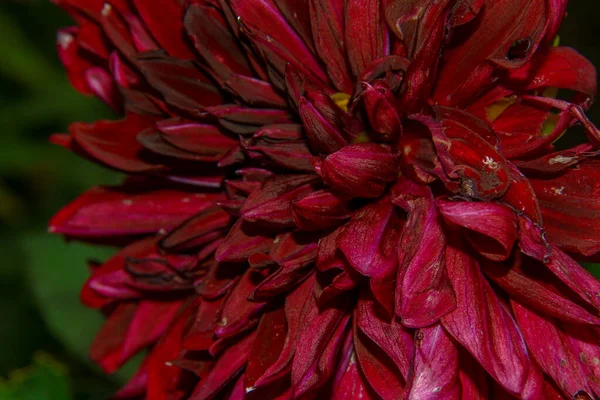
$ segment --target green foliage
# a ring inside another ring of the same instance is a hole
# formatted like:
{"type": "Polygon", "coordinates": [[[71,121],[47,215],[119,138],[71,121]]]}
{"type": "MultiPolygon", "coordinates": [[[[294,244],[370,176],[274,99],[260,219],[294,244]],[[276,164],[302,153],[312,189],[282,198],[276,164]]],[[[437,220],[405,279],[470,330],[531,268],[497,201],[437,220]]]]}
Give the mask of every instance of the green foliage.
{"type": "Polygon", "coordinates": [[[33,365],[29,367],[13,371],[8,380],[0,381],[0,400],[68,400],[73,399],[70,387],[68,372],[65,366],[61,364],[45,353],[39,353],[35,356],[33,365]]]}

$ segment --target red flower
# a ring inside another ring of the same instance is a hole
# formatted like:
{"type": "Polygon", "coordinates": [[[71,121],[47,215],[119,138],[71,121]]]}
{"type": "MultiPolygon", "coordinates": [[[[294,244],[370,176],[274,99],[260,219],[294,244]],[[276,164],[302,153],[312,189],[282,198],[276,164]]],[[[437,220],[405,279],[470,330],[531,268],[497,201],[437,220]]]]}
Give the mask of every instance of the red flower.
{"type": "Polygon", "coordinates": [[[132,175],[122,186],[94,188],[57,214],[50,230],[75,239],[122,245],[122,250],[104,264],[94,266],[81,295],[84,302],[109,316],[92,349],[92,358],[111,373],[139,351],[149,350],[140,371],[116,397],[146,396],[150,399],[287,399],[291,398],[380,399],[592,398],[600,395],[600,283],[575,261],[600,259],[600,132],[584,117],[596,90],[595,68],[573,49],[551,45],[567,6],[564,0],[301,0],[54,0],[71,13],[79,25],[59,32],[58,50],[75,88],[98,96],[125,116],[121,121],[71,125],[71,134],[54,136],[53,140],[92,160],[132,175]],[[589,140],[565,151],[554,146],[569,126],[582,123],[589,140]],[[572,97],[552,97],[556,89],[567,89],[572,97]]]}

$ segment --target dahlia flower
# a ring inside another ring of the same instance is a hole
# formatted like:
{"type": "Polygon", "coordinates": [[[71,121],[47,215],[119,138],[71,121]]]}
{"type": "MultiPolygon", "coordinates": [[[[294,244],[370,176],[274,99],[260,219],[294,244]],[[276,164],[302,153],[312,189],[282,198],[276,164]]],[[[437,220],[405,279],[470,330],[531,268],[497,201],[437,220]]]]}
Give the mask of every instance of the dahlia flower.
{"type": "Polygon", "coordinates": [[[591,399],[600,393],[600,283],[577,262],[600,259],[600,133],[585,116],[597,89],[594,67],[574,49],[557,46],[557,31],[565,12],[566,0],[93,0],[53,0],[73,16],[78,25],[59,31],[57,49],[73,85],[83,93],[96,95],[124,117],[120,120],[72,124],[69,135],[53,135],[53,141],[91,160],[130,175],[121,186],[93,188],[59,212],[50,223],[50,230],[72,239],[120,246],[120,250],[105,263],[93,263],[81,296],[84,303],[103,312],[108,319],[92,345],[91,358],[112,373],[138,352],[146,355],[139,371],[115,398],[180,399],[591,399]],[[582,124],[587,138],[575,147],[555,146],[569,127],[582,124]]]}

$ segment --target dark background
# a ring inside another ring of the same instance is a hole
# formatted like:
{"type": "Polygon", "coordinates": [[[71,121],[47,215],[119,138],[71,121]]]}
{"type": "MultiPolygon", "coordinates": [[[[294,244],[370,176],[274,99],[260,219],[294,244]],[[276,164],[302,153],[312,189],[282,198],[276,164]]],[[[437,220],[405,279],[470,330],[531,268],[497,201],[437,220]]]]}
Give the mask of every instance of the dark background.
{"type": "MultiPolygon", "coordinates": [[[[127,373],[114,377],[106,377],[87,360],[87,348],[102,319],[95,311],[87,310],[78,303],[79,288],[87,276],[86,258],[107,258],[111,251],[74,243],[67,245],[60,238],[46,234],[46,223],[53,213],[90,186],[101,183],[116,183],[120,178],[118,174],[104,170],[48,143],[48,136],[55,132],[64,132],[71,121],[91,121],[112,116],[110,111],[98,100],[81,96],[70,87],[55,54],[56,29],[72,23],[65,14],[45,0],[0,1],[0,378],[0,400],[27,399],[37,400],[104,399],[122,383],[127,373]]],[[[561,44],[575,47],[596,65],[600,66],[600,14],[597,0],[571,2],[561,33],[561,44]]],[[[600,106],[595,106],[590,114],[591,120],[600,123],[600,106]]]]}

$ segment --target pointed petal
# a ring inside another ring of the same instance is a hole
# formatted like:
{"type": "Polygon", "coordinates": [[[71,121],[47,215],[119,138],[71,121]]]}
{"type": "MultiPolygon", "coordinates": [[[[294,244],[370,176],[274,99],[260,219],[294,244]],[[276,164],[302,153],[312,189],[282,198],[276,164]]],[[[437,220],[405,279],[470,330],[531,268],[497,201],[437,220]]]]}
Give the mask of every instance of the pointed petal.
{"type": "Polygon", "coordinates": [[[440,323],[431,327],[419,329],[415,334],[416,340],[415,349],[410,378],[407,383],[407,399],[414,400],[423,399],[440,400],[461,399],[461,387],[459,379],[458,352],[454,343],[440,323]]]}
{"type": "Polygon", "coordinates": [[[477,261],[462,249],[449,244],[446,255],[448,274],[456,294],[457,308],[451,313],[441,318],[442,322],[447,331],[473,355],[492,377],[498,381],[509,392],[517,394],[522,392],[527,378],[530,361],[525,345],[521,337],[517,326],[509,313],[505,310],[489,284],[481,274],[477,261]]]}
{"type": "Polygon", "coordinates": [[[395,310],[397,315],[401,317],[404,325],[411,327],[424,327],[438,321],[440,317],[452,311],[456,306],[455,296],[446,272],[445,250],[446,244],[445,235],[442,229],[440,218],[434,203],[432,194],[427,187],[418,185],[404,179],[399,182],[392,190],[392,201],[404,209],[409,215],[398,248],[399,267],[397,280],[395,310]]]}
{"type": "Polygon", "coordinates": [[[512,304],[516,319],[523,336],[527,343],[529,349],[543,371],[554,380],[567,396],[572,396],[582,390],[592,393],[588,385],[579,355],[574,353],[567,336],[558,326],[557,322],[550,318],[544,318],[513,300],[512,304]]]}
{"type": "Polygon", "coordinates": [[[113,168],[127,172],[147,172],[159,167],[138,157],[143,147],[136,140],[138,133],[154,125],[155,118],[129,113],[124,120],[116,121],[99,121],[91,124],[77,123],[71,125],[69,129],[76,143],[93,158],[113,168]]]}
{"type": "Polygon", "coordinates": [[[93,237],[148,234],[157,232],[162,229],[169,230],[194,213],[209,207],[217,201],[217,197],[210,195],[200,195],[159,186],[156,182],[149,181],[136,184],[127,184],[123,186],[105,187],[98,187],[90,190],[56,214],[50,223],[50,230],[57,233],[77,237],[93,237]]]}

